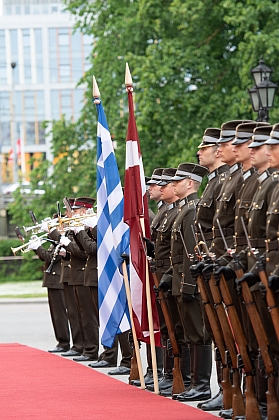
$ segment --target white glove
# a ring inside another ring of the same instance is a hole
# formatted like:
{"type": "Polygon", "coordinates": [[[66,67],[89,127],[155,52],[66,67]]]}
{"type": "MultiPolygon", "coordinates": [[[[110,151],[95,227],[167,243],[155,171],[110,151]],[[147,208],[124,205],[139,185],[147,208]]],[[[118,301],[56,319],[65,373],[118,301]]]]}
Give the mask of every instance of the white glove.
{"type": "Polygon", "coordinates": [[[84,226],[74,226],[70,229],[76,234],[81,231],[84,230],[84,226]]]}
{"type": "Polygon", "coordinates": [[[36,251],[34,250],[37,250],[41,245],[41,244],[40,240],[34,240],[36,241],[32,241],[28,246],[28,249],[36,251]]]}
{"type": "Polygon", "coordinates": [[[85,226],[87,227],[94,228],[97,224],[97,216],[95,215],[84,219],[84,221],[83,221],[85,226]]]}
{"type": "Polygon", "coordinates": [[[45,221],[41,223],[41,229],[44,231],[48,233],[49,231],[49,221],[45,221]]]}
{"type": "Polygon", "coordinates": [[[65,236],[61,236],[60,241],[60,243],[64,246],[68,246],[70,244],[71,240],[65,236]]]}
{"type": "Polygon", "coordinates": [[[65,257],[67,252],[66,252],[65,248],[62,247],[59,252],[59,255],[63,257],[65,257]]]}

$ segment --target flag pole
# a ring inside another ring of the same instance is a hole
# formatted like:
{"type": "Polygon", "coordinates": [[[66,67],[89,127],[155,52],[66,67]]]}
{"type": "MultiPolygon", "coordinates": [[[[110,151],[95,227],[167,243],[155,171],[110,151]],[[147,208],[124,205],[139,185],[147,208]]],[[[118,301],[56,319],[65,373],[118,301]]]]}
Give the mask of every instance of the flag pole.
{"type": "Polygon", "coordinates": [[[145,390],[145,384],[142,365],[140,354],[139,347],[138,339],[137,339],[135,327],[133,319],[133,312],[131,299],[131,295],[128,277],[126,264],[125,260],[122,264],[124,280],[125,288],[126,292],[129,311],[130,315],[131,327],[133,338],[134,346],[138,368],[140,378],[141,388],[145,390]]]}
{"type": "MultiPolygon", "coordinates": [[[[154,393],[159,394],[158,378],[157,365],[155,345],[154,328],[153,322],[152,309],[150,291],[150,286],[149,271],[148,262],[146,258],[146,293],[147,307],[148,321],[150,336],[150,346],[151,350],[152,364],[154,384],[154,393]]],[[[126,89],[132,92],[133,91],[131,74],[129,68],[128,63],[126,63],[125,81],[126,89]]],[[[145,236],[144,217],[140,216],[140,220],[143,236],[145,236]]]]}

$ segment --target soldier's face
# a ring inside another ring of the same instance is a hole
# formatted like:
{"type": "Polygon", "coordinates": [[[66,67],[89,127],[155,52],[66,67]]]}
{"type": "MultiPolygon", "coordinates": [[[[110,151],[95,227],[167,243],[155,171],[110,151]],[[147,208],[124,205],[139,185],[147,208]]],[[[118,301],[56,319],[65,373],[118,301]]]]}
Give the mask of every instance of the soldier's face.
{"type": "Polygon", "coordinates": [[[197,154],[199,159],[199,164],[201,165],[209,168],[213,166],[215,162],[215,148],[214,148],[210,146],[206,147],[202,147],[202,148],[198,150],[197,154]]]}
{"type": "Polygon", "coordinates": [[[269,165],[270,167],[275,168],[279,168],[279,144],[275,144],[277,145],[267,145],[267,151],[266,153],[268,157],[269,165]]]}
{"type": "Polygon", "coordinates": [[[166,184],[168,185],[160,186],[161,194],[161,199],[167,203],[171,203],[177,200],[177,198],[175,194],[173,184],[171,183],[166,184]]]}
{"type": "Polygon", "coordinates": [[[249,142],[244,142],[246,143],[238,144],[233,146],[233,152],[235,156],[236,160],[236,162],[241,163],[245,163],[249,161],[250,162],[251,157],[249,148],[248,147],[248,143],[251,143],[249,142]]]}
{"type": "Polygon", "coordinates": [[[265,145],[261,145],[263,146],[249,148],[250,153],[251,157],[251,165],[255,167],[256,169],[261,170],[261,168],[266,168],[268,165],[268,158],[266,154],[267,150],[267,146],[265,145]]]}
{"type": "Polygon", "coordinates": [[[174,190],[175,193],[178,197],[180,199],[184,198],[187,194],[187,187],[189,183],[190,180],[186,178],[179,181],[175,181],[173,182],[174,190]]]}
{"type": "Polygon", "coordinates": [[[150,184],[149,189],[149,191],[150,199],[155,201],[159,201],[161,198],[161,187],[159,185],[155,184],[150,184]]]}
{"type": "Polygon", "coordinates": [[[233,152],[233,148],[232,141],[228,142],[222,143],[220,143],[218,148],[219,154],[220,152],[221,161],[231,166],[236,162],[234,153],[233,152]]]}

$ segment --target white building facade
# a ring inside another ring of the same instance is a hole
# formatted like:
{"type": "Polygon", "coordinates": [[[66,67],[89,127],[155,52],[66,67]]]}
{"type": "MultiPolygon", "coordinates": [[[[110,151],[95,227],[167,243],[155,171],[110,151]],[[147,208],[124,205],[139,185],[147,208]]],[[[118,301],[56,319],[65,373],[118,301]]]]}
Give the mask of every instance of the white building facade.
{"type": "Polygon", "coordinates": [[[70,14],[63,10],[64,6],[59,0],[2,0],[2,16],[0,16],[0,139],[2,159],[2,183],[16,182],[21,175],[28,180],[28,172],[33,168],[28,163],[32,157],[42,154],[47,160],[52,160],[49,139],[42,127],[42,122],[46,120],[57,120],[64,114],[66,118],[74,121],[78,119],[83,103],[84,86],[75,86],[90,65],[89,56],[92,51],[93,41],[92,37],[82,35],[79,31],[73,32],[73,26],[74,22],[70,14]],[[13,165],[15,154],[17,165],[13,165]],[[21,167],[21,172],[16,169],[21,167]]]}

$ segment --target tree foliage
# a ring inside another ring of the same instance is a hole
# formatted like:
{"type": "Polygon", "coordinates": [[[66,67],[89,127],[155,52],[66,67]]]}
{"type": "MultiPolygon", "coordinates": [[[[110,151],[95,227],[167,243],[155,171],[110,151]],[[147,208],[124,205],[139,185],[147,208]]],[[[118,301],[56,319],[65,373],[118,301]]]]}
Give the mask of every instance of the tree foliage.
{"type": "MultiPolygon", "coordinates": [[[[85,193],[92,194],[95,174],[92,167],[95,157],[95,149],[82,152],[83,143],[89,141],[92,147],[96,136],[96,114],[92,100],[92,74],[96,76],[111,133],[117,143],[116,154],[120,171],[123,176],[125,165],[125,142],[128,114],[124,81],[125,61],[129,63],[134,83],[135,110],[146,176],[150,174],[155,166],[174,166],[184,161],[195,161],[196,149],[206,127],[220,127],[223,122],[234,119],[256,119],[251,106],[247,89],[254,84],[249,70],[258,64],[258,60],[263,57],[267,65],[274,68],[273,81],[277,82],[279,73],[278,34],[279,3],[274,0],[248,0],[244,1],[222,0],[122,0],[97,0],[86,2],[79,0],[65,0],[66,7],[75,17],[77,26],[85,33],[94,35],[91,58],[92,66],[82,81],[88,84],[87,97],[80,120],[77,124],[70,124],[62,120],[53,125],[53,146],[56,156],[63,156],[55,165],[52,175],[48,177],[46,169],[35,171],[32,177],[36,182],[44,177],[46,189],[44,206],[53,205],[54,199],[63,195],[75,193],[74,187],[85,193]]],[[[270,120],[273,124],[279,120],[278,97],[270,114],[270,120]]]]}

